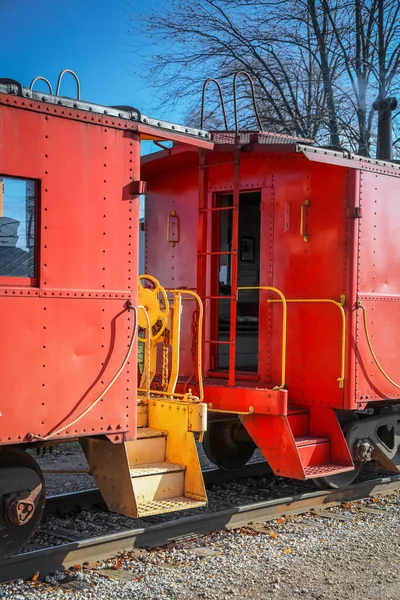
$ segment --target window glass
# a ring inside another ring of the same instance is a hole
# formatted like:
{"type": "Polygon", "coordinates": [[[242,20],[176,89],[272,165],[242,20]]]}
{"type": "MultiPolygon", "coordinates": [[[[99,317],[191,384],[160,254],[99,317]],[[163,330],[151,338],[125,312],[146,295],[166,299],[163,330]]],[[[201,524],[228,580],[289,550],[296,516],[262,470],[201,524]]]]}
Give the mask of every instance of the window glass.
{"type": "Polygon", "coordinates": [[[13,277],[27,277],[31,278],[35,276],[35,220],[36,188],[35,181],[0,176],[0,276],[13,277]]]}

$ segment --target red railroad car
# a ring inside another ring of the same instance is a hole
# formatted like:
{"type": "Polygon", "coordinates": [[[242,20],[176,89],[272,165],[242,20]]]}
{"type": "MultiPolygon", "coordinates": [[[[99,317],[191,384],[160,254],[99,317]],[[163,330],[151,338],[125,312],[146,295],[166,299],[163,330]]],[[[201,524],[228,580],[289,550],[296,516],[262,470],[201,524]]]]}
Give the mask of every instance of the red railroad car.
{"type": "MultiPolygon", "coordinates": [[[[212,419],[204,440],[208,457],[224,468],[235,468],[248,460],[257,445],[277,475],[303,479],[315,479],[323,485],[340,486],[352,481],[363,462],[375,460],[394,470],[400,470],[399,440],[400,334],[400,204],[400,166],[359,157],[347,152],[314,147],[297,139],[263,133],[212,133],[213,149],[184,148],[180,145],[142,158],[142,177],[147,181],[145,268],[169,286],[196,290],[204,302],[204,396],[212,419]]],[[[196,351],[195,344],[186,346],[181,353],[181,392],[193,384],[192,354],[196,351]]],[[[182,324],[184,338],[191,338],[197,327],[195,310],[182,324]]]]}
{"type": "Polygon", "coordinates": [[[177,330],[172,340],[172,361],[179,341],[180,293],[175,293],[172,300],[156,281],[142,278],[138,286],[139,195],[143,192],[140,170],[140,145],[142,139],[179,141],[188,146],[212,147],[206,133],[150,119],[132,107],[112,108],[33,91],[13,81],[0,80],[0,314],[1,334],[0,436],[0,559],[16,551],[32,534],[42,514],[45,497],[43,473],[27,449],[79,438],[87,456],[90,468],[110,509],[132,516],[160,513],[205,504],[205,494],[193,433],[205,430],[205,405],[191,394],[175,395],[175,379],[149,401],[149,364],[137,382],[137,321],[141,327],[141,337],[150,351],[156,333],[161,334],[168,324],[177,330]]]}

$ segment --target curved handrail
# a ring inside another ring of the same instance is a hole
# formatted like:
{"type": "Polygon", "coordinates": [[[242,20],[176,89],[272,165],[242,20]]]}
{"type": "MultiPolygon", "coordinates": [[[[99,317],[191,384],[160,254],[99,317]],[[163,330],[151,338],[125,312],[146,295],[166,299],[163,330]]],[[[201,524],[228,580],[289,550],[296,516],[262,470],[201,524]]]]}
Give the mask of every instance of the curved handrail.
{"type": "Polygon", "coordinates": [[[48,85],[50,93],[50,95],[53,95],[53,91],[52,86],[50,82],[47,78],[40,76],[36,76],[32,81],[30,85],[30,90],[33,91],[33,87],[36,82],[39,81],[43,81],[48,85]]]}
{"type": "Polygon", "coordinates": [[[373,348],[371,339],[368,328],[367,322],[366,309],[364,305],[360,302],[358,302],[357,305],[358,308],[362,309],[363,315],[363,319],[364,327],[367,343],[373,359],[376,365],[385,378],[396,388],[400,389],[400,385],[398,384],[392,379],[390,377],[381,365],[377,357],[373,348]]]}
{"type": "Polygon", "coordinates": [[[221,106],[222,111],[225,125],[225,130],[228,131],[228,126],[224,100],[223,95],[222,89],[220,83],[216,79],[212,78],[208,78],[203,84],[202,97],[201,110],[200,129],[203,129],[204,123],[204,117],[205,97],[205,93],[209,83],[214,82],[217,87],[219,93],[221,106]]]}
{"type": "Polygon", "coordinates": [[[253,106],[256,118],[258,123],[259,129],[261,132],[263,129],[261,120],[258,111],[256,102],[255,95],[254,85],[252,79],[248,73],[244,71],[239,71],[234,75],[233,82],[233,95],[234,109],[235,127],[236,135],[240,134],[239,133],[238,119],[237,110],[237,102],[236,85],[236,81],[239,75],[243,75],[246,77],[250,84],[253,106]]]}
{"type": "Polygon", "coordinates": [[[66,73],[70,73],[74,78],[76,82],[77,86],[77,100],[80,100],[80,90],[81,92],[80,82],[78,77],[75,72],[69,69],[65,69],[59,74],[56,90],[56,94],[54,95],[58,96],[60,91],[61,83],[63,77],[66,73]]]}
{"type": "Polygon", "coordinates": [[[271,302],[282,302],[283,313],[282,318],[282,353],[281,355],[282,359],[281,382],[280,386],[275,386],[273,389],[279,390],[284,388],[285,384],[286,366],[286,353],[287,331],[287,303],[288,301],[280,290],[274,287],[268,286],[247,286],[243,287],[237,287],[236,298],[238,302],[238,297],[239,291],[246,290],[264,290],[271,291],[277,294],[280,298],[280,300],[276,300],[271,302]]]}
{"type": "MultiPolygon", "coordinates": [[[[340,389],[344,387],[345,371],[346,345],[346,319],[344,310],[343,306],[344,302],[339,302],[332,299],[286,299],[286,303],[329,303],[334,305],[338,307],[341,314],[342,325],[341,348],[341,369],[340,376],[338,379],[340,389]]],[[[279,302],[279,300],[268,300],[268,303],[272,303],[279,302]]]]}

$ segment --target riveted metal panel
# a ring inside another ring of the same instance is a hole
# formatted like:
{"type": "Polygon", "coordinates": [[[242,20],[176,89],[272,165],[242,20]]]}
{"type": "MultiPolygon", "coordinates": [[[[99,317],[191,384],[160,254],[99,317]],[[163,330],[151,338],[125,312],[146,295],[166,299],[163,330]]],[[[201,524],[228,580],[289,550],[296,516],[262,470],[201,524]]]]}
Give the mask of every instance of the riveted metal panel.
{"type": "MultiPolygon", "coordinates": [[[[400,279],[398,275],[400,271],[400,249],[398,237],[400,226],[400,182],[397,178],[371,173],[362,173],[360,184],[360,206],[362,215],[359,219],[358,278],[358,300],[365,306],[367,325],[371,343],[377,359],[388,376],[400,386],[400,358],[399,350],[400,344],[400,279]]],[[[386,398],[400,398],[400,390],[388,381],[379,370],[368,346],[362,309],[358,307],[357,314],[356,397],[358,402],[363,403],[386,398]]]]}
{"type": "Polygon", "coordinates": [[[115,442],[134,437],[136,425],[136,352],[135,347],[124,371],[103,399],[93,406],[96,399],[118,370],[126,356],[133,329],[133,313],[127,310],[127,299],[137,305],[136,290],[138,246],[139,199],[131,188],[131,182],[139,178],[139,139],[136,133],[120,128],[117,120],[108,124],[105,116],[67,114],[65,109],[52,106],[31,107],[26,100],[13,98],[0,106],[0,173],[7,176],[33,179],[38,182],[37,219],[37,277],[29,286],[26,280],[11,283],[0,277],[1,353],[0,436],[2,444],[24,441],[29,433],[42,437],[62,427],[59,438],[102,433],[113,436],[115,442]],[[67,426],[88,409],[88,413],[71,426],[67,426]]]}

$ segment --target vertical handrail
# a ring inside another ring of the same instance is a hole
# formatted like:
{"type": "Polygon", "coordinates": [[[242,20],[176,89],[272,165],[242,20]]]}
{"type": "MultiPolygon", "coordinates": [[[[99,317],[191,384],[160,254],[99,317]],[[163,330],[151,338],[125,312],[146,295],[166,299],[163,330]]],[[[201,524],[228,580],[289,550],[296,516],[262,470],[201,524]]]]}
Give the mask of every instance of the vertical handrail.
{"type": "Polygon", "coordinates": [[[237,136],[235,143],[234,162],[234,177],[233,200],[232,223],[231,256],[231,290],[230,313],[230,335],[229,358],[229,365],[228,386],[234,387],[235,382],[236,360],[237,308],[237,303],[236,298],[238,278],[238,266],[239,210],[240,188],[240,144],[237,136]]]}
{"type": "Polygon", "coordinates": [[[222,89],[220,84],[217,79],[212,78],[208,78],[203,85],[202,95],[201,110],[200,129],[203,129],[204,123],[204,119],[205,97],[205,93],[209,83],[213,82],[217,87],[219,94],[220,100],[224,121],[225,126],[225,130],[228,131],[228,126],[224,100],[223,95],[222,89]]]}
{"type": "Polygon", "coordinates": [[[282,318],[282,347],[281,356],[282,360],[281,377],[281,384],[273,388],[277,390],[283,389],[285,385],[286,369],[286,355],[287,333],[287,303],[288,301],[280,290],[274,287],[270,286],[242,286],[237,288],[236,298],[238,302],[238,296],[240,291],[247,290],[264,290],[271,291],[277,294],[280,298],[280,300],[273,300],[270,302],[282,302],[283,313],[282,318]]]}
{"type": "Polygon", "coordinates": [[[191,296],[197,301],[199,309],[199,315],[197,331],[197,368],[199,388],[199,398],[202,403],[204,400],[203,378],[202,367],[202,339],[203,317],[204,312],[203,307],[203,303],[200,297],[197,293],[192,290],[184,289],[166,289],[167,292],[178,293],[182,295],[186,294],[191,296]]]}
{"type": "Polygon", "coordinates": [[[40,76],[36,76],[31,82],[29,90],[33,91],[33,87],[34,85],[37,81],[41,81],[45,82],[48,86],[49,87],[50,95],[53,95],[53,90],[51,84],[47,78],[40,76]]]}
{"type": "Polygon", "coordinates": [[[75,72],[69,69],[65,69],[59,74],[56,90],[56,94],[54,95],[58,96],[60,91],[61,83],[63,77],[66,73],[70,73],[74,78],[76,82],[77,88],[77,100],[80,100],[80,94],[81,90],[80,83],[79,79],[75,72]]]}
{"type": "Polygon", "coordinates": [[[261,120],[258,111],[255,96],[254,84],[250,76],[247,72],[243,71],[239,71],[234,75],[233,82],[233,97],[234,107],[235,129],[237,137],[239,133],[238,119],[237,110],[237,100],[236,81],[239,75],[244,75],[250,83],[251,93],[254,111],[258,124],[260,132],[263,130],[261,120]]]}

